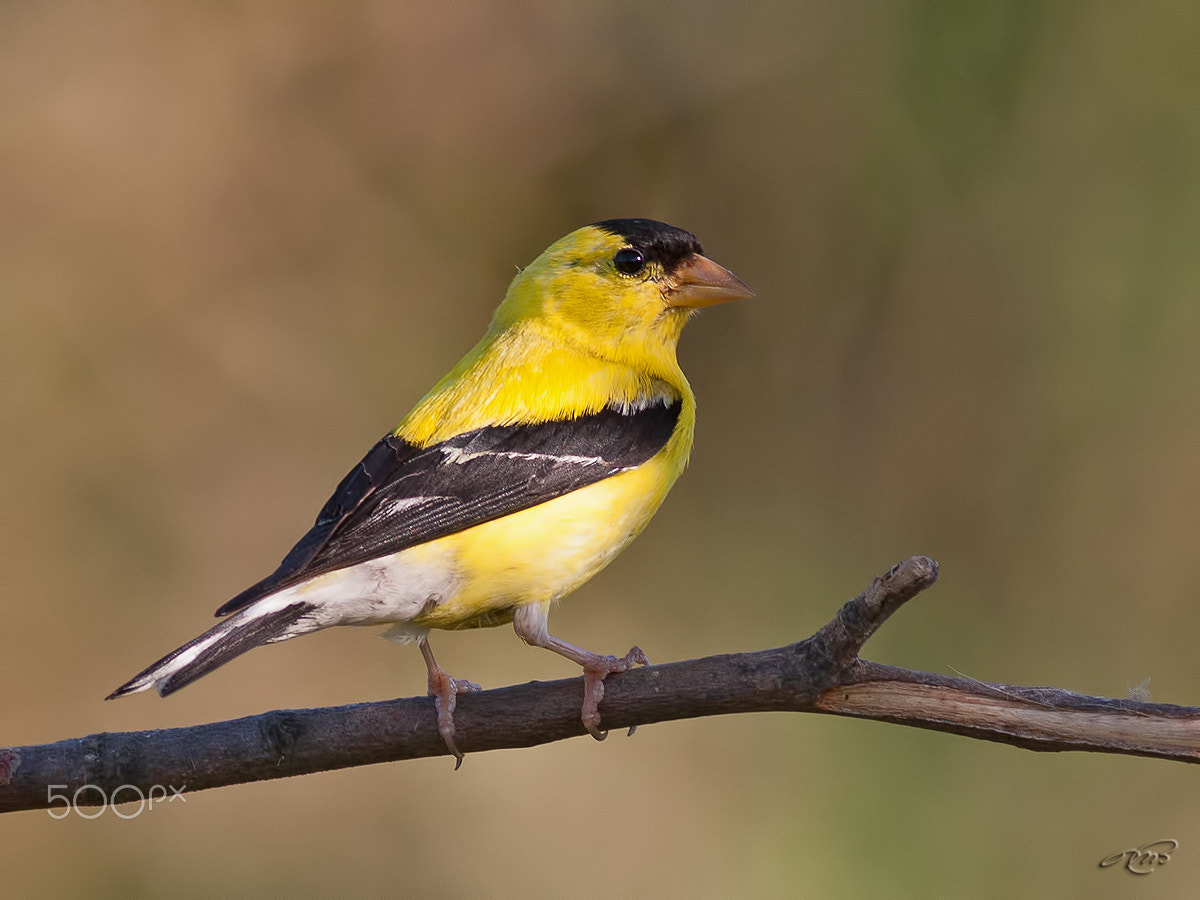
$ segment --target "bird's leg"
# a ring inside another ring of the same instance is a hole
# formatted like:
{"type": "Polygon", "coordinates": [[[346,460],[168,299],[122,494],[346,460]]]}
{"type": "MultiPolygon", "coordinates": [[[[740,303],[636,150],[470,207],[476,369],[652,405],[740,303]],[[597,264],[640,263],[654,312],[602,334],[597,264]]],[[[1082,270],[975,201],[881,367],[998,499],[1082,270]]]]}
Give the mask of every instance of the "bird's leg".
{"type": "Polygon", "coordinates": [[[640,648],[635,646],[623,657],[599,655],[575,646],[549,634],[547,626],[549,602],[519,606],[514,612],[513,623],[517,635],[528,644],[551,650],[582,666],[585,680],[585,689],[581,718],[586,729],[596,740],[603,740],[607,733],[599,728],[600,718],[598,707],[604,695],[604,681],[607,675],[614,672],[623,672],[636,664],[649,665],[648,660],[640,648]]]}
{"type": "MultiPolygon", "coordinates": [[[[635,645],[624,657],[595,654],[547,634],[545,643],[541,645],[579,664],[583,670],[585,681],[585,689],[581,717],[584,726],[596,740],[604,740],[608,732],[599,728],[600,718],[598,707],[604,695],[604,681],[608,674],[625,671],[635,665],[649,665],[649,661],[641,649],[635,645]]],[[[630,728],[629,735],[635,731],[635,726],[630,728]]]]}
{"type": "Polygon", "coordinates": [[[453,715],[456,705],[456,697],[460,693],[477,691],[481,690],[480,686],[469,681],[453,678],[437,664],[426,636],[422,636],[418,642],[428,670],[429,695],[433,698],[438,721],[438,730],[451,754],[456,758],[456,770],[461,766],[464,756],[457,748],[454,741],[455,729],[453,715]]]}

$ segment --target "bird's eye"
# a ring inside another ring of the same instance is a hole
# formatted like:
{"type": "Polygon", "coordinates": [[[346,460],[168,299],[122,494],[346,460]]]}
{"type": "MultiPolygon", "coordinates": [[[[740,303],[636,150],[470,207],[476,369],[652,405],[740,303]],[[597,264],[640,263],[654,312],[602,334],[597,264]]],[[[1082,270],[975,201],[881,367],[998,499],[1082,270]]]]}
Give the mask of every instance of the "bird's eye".
{"type": "Polygon", "coordinates": [[[641,272],[645,264],[642,254],[637,250],[631,247],[627,247],[617,251],[613,259],[614,267],[623,275],[632,276],[641,272]]]}

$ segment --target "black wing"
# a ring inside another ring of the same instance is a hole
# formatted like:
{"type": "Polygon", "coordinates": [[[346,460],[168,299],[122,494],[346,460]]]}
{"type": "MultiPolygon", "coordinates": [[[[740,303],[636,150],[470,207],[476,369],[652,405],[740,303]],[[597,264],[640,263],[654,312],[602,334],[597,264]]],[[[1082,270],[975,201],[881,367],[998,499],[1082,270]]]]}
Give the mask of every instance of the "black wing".
{"type": "Polygon", "coordinates": [[[390,554],[538,504],[636,466],[650,459],[666,445],[678,422],[682,404],[678,401],[627,412],[609,409],[578,418],[536,424],[485,427],[422,449],[390,435],[381,440],[338,486],[321,511],[312,529],[294,546],[273,574],[238,595],[218,609],[217,616],[234,612],[267,595],[316,576],[390,554]]]}

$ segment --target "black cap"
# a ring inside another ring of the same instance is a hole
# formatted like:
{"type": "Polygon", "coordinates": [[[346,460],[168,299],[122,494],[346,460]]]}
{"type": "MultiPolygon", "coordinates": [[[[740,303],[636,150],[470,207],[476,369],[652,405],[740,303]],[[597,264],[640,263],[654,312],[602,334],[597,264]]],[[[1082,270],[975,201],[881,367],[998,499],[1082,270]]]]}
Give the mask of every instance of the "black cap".
{"type": "Polygon", "coordinates": [[[694,253],[699,254],[703,252],[699,240],[688,231],[655,220],[640,218],[614,219],[593,223],[595,227],[626,240],[630,246],[639,251],[647,262],[657,262],[669,273],[685,258],[694,253]]]}

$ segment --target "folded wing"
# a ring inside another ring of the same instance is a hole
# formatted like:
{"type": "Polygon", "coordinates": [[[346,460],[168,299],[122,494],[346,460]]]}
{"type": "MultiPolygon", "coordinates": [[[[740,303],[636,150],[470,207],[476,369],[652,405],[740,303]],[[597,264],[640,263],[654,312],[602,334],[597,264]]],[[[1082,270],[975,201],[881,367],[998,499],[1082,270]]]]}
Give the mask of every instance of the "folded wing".
{"type": "Polygon", "coordinates": [[[646,462],[665,447],[678,423],[681,405],[678,400],[627,410],[610,409],[571,419],[530,424],[485,427],[421,449],[393,435],[383,438],[339,484],[308,533],[294,546],[273,574],[234,597],[216,612],[220,616],[242,609],[260,598],[315,576],[391,554],[539,504],[646,462]]]}

